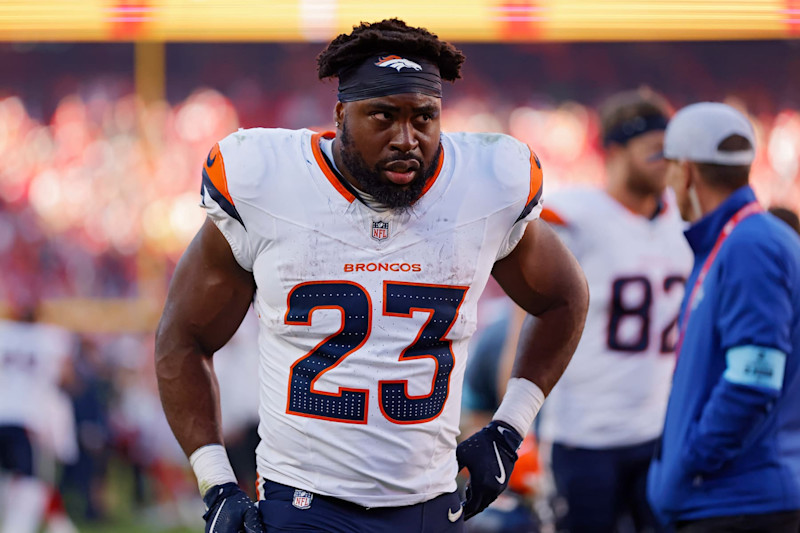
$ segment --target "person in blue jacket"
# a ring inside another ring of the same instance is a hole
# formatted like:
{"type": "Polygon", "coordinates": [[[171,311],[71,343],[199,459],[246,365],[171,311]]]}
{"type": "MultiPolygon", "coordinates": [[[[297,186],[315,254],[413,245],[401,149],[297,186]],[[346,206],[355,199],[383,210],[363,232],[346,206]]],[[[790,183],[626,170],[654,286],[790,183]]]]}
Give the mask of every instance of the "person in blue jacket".
{"type": "Polygon", "coordinates": [[[762,210],[747,180],[755,152],[754,130],[748,120],[732,107],[719,103],[697,103],[680,110],[669,123],[665,133],[664,158],[669,161],[667,182],[675,191],[682,217],[691,223],[685,234],[695,254],[695,263],[689,279],[681,311],[678,356],[661,445],[649,470],[648,497],[658,516],[681,533],[712,532],[799,532],[800,524],[800,239],[786,224],[762,210]]]}

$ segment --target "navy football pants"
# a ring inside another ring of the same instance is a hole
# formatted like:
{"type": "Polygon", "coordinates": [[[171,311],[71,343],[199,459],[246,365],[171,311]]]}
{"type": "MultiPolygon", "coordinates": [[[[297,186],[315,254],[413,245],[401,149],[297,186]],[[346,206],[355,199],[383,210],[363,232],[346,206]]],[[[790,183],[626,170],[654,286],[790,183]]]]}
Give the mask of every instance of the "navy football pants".
{"type": "Polygon", "coordinates": [[[652,512],[646,498],[646,480],[649,466],[654,450],[656,441],[650,441],[639,445],[601,450],[578,448],[554,444],[552,452],[552,468],[558,494],[567,501],[568,509],[561,526],[571,533],[610,533],[615,532],[619,518],[629,512],[637,532],[662,530],[652,512]]]}
{"type": "Polygon", "coordinates": [[[0,426],[0,468],[13,473],[26,476],[34,476],[34,466],[32,445],[26,429],[20,426],[0,426]]]}
{"type": "Polygon", "coordinates": [[[265,499],[257,502],[264,525],[269,533],[288,532],[361,533],[463,533],[463,514],[459,512],[461,505],[457,492],[445,494],[426,502],[410,506],[383,508],[366,508],[338,499],[314,494],[308,508],[300,509],[293,505],[295,488],[266,480],[263,484],[265,499]],[[456,516],[455,522],[450,520],[456,516]]]}

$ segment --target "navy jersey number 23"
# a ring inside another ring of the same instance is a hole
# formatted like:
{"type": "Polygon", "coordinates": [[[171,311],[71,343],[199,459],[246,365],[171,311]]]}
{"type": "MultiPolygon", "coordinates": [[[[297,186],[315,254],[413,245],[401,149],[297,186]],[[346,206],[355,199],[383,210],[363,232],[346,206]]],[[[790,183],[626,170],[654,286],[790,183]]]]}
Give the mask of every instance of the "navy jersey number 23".
{"type": "MultiPolygon", "coordinates": [[[[337,309],[341,314],[341,328],[326,338],[307,354],[294,363],[290,371],[287,413],[348,423],[367,423],[368,390],[339,388],[338,394],[314,391],[314,382],[362,346],[368,339],[372,323],[372,308],[371,297],[361,285],[347,281],[325,281],[299,284],[293,288],[288,297],[289,305],[285,320],[287,324],[310,325],[313,312],[320,309],[337,309]]],[[[441,413],[449,393],[449,377],[455,363],[450,341],[444,338],[452,327],[468,288],[464,287],[386,281],[383,285],[383,315],[398,317],[411,317],[414,311],[428,312],[429,317],[417,336],[398,357],[398,361],[421,358],[433,358],[437,364],[431,394],[419,397],[409,395],[407,381],[380,381],[379,386],[380,409],[383,415],[390,421],[400,424],[422,423],[434,419],[441,413]]]]}

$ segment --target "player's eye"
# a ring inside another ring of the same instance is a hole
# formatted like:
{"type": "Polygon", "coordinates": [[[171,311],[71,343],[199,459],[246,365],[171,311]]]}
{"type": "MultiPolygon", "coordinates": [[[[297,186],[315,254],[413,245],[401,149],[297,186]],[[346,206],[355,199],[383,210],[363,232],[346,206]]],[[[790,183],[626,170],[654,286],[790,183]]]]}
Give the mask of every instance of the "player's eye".
{"type": "Polygon", "coordinates": [[[376,111],[372,113],[371,112],[371,116],[379,120],[384,121],[388,121],[392,120],[392,116],[389,112],[383,111],[376,111]]]}

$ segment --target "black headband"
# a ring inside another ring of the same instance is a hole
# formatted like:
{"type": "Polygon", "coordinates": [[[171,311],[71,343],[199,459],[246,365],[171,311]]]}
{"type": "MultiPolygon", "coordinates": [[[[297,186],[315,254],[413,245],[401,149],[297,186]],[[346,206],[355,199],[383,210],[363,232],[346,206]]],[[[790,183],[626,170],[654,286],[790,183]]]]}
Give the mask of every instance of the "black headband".
{"type": "Polygon", "coordinates": [[[607,133],[603,140],[603,145],[606,147],[613,143],[624,145],[633,138],[648,132],[658,130],[662,131],[666,129],[668,119],[664,115],[658,114],[634,117],[622,123],[607,133]]]}
{"type": "Polygon", "coordinates": [[[442,83],[438,66],[424,59],[398,56],[386,53],[371,57],[360,63],[343,68],[338,74],[339,82],[338,98],[342,103],[402,93],[417,93],[442,98],[442,83]]]}

